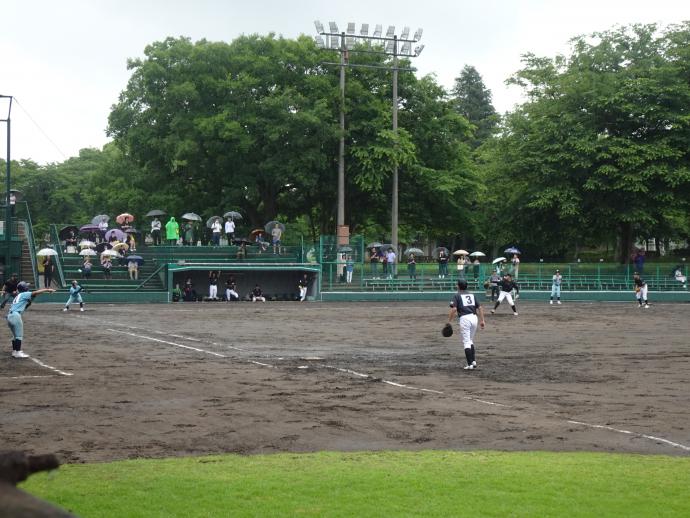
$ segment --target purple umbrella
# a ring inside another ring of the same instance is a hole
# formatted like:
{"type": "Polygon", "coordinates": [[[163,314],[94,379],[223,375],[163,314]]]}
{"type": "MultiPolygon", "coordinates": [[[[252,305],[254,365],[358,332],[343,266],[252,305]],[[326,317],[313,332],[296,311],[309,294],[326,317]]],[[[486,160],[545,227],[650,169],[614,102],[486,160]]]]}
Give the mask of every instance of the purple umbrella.
{"type": "Polygon", "coordinates": [[[80,232],[88,233],[89,232],[97,232],[99,229],[98,225],[91,224],[82,225],[79,229],[80,232]]]}
{"type": "Polygon", "coordinates": [[[112,230],[108,230],[105,234],[105,240],[109,242],[112,236],[114,235],[118,241],[125,241],[126,237],[125,233],[123,232],[119,229],[110,229],[112,230]]]}

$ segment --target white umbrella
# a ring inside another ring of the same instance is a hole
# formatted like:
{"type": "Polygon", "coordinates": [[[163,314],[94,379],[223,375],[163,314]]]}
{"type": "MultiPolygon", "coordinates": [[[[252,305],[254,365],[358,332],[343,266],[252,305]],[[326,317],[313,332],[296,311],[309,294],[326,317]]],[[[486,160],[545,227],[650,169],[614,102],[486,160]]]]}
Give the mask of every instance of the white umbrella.
{"type": "Polygon", "coordinates": [[[57,256],[58,252],[55,250],[51,248],[46,248],[39,250],[36,254],[36,255],[41,256],[57,256]]]}
{"type": "Polygon", "coordinates": [[[83,241],[79,242],[79,247],[82,248],[92,248],[96,246],[96,243],[93,242],[88,240],[81,240],[83,241]]]}
{"type": "Polygon", "coordinates": [[[96,256],[97,254],[98,253],[90,248],[85,248],[78,254],[81,256],[96,256]]]}
{"type": "Polygon", "coordinates": [[[467,255],[470,253],[465,250],[461,249],[460,249],[453,252],[453,255],[467,255]]]}
{"type": "Polygon", "coordinates": [[[500,263],[501,262],[505,262],[506,260],[506,258],[504,257],[498,257],[492,261],[492,264],[500,263]]]}
{"type": "Polygon", "coordinates": [[[471,257],[485,257],[486,254],[482,253],[484,252],[477,251],[470,254],[468,255],[471,257]]]}
{"type": "Polygon", "coordinates": [[[101,256],[120,257],[120,255],[116,250],[110,249],[106,249],[108,250],[104,250],[101,254],[101,256]]]}

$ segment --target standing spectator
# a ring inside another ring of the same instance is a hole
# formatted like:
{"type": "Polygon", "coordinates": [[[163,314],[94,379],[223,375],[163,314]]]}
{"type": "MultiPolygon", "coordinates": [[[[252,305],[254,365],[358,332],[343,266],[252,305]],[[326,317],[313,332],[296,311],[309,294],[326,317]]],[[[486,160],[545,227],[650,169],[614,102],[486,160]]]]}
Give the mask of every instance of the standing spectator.
{"type": "Polygon", "coordinates": [[[12,344],[13,350],[11,355],[15,358],[27,358],[28,356],[21,350],[23,337],[23,325],[22,314],[28,307],[34,298],[43,293],[52,293],[56,291],[51,288],[45,288],[30,292],[28,283],[22,281],[17,284],[16,288],[17,294],[10,307],[7,317],[7,322],[12,334],[12,344]]]}
{"type": "Polygon", "coordinates": [[[9,300],[10,301],[15,295],[19,282],[17,273],[12,273],[9,279],[6,280],[3,286],[2,291],[2,302],[0,302],[0,309],[3,309],[9,300]]]}
{"type": "Polygon", "coordinates": [[[416,261],[415,257],[413,253],[410,253],[408,257],[407,265],[409,278],[413,280],[416,280],[416,261]]]}
{"type": "Polygon", "coordinates": [[[281,254],[281,246],[282,230],[278,222],[276,222],[273,229],[271,231],[272,240],[273,248],[273,253],[276,254],[276,253],[281,254]]]}
{"type": "Polygon", "coordinates": [[[439,272],[439,278],[444,279],[448,274],[448,262],[449,258],[444,248],[440,249],[438,254],[439,272]]]}
{"type": "Polygon", "coordinates": [[[388,277],[388,265],[387,252],[381,251],[380,260],[382,264],[382,268],[383,278],[388,277]]]}
{"type": "Polygon", "coordinates": [[[176,221],[174,217],[170,217],[169,221],[166,224],[166,238],[169,245],[173,245],[177,244],[180,235],[179,230],[179,225],[176,221]]]}
{"type": "Polygon", "coordinates": [[[513,274],[513,278],[517,279],[518,277],[520,260],[518,255],[514,253],[512,260],[511,259],[513,274]]]}
{"type": "Polygon", "coordinates": [[[393,278],[397,277],[396,264],[396,255],[392,248],[389,248],[388,252],[386,255],[386,260],[388,267],[388,277],[393,278]]]}
{"type": "Polygon", "coordinates": [[[465,277],[465,266],[467,262],[465,255],[461,254],[458,259],[457,262],[457,267],[458,279],[464,279],[465,277]]]}
{"type": "Polygon", "coordinates": [[[10,192],[9,199],[9,201],[11,212],[12,217],[16,216],[15,215],[16,202],[17,202],[16,196],[14,192],[10,192]]]}
{"type": "Polygon", "coordinates": [[[351,256],[348,255],[347,258],[345,267],[346,269],[346,283],[350,284],[352,281],[353,274],[354,268],[354,261],[353,261],[351,256]]]}
{"type": "Polygon", "coordinates": [[[92,265],[93,267],[91,260],[89,256],[85,256],[84,259],[82,267],[82,277],[85,279],[89,279],[92,271],[92,265]]]}
{"type": "Polygon", "coordinates": [[[213,220],[211,227],[212,235],[212,243],[215,247],[220,245],[220,239],[223,228],[221,224],[221,220],[217,218],[213,220]]]}
{"type": "Polygon", "coordinates": [[[266,300],[259,285],[257,283],[252,291],[252,302],[260,301],[261,302],[265,302],[266,300]]]}
{"type": "Polygon", "coordinates": [[[492,273],[489,280],[491,292],[491,301],[494,302],[498,298],[499,294],[499,284],[501,280],[500,272],[497,270],[492,273]]]}
{"type": "Polygon", "coordinates": [[[234,277],[230,276],[226,283],[226,301],[230,302],[231,301],[239,301],[239,295],[237,291],[236,284],[234,277]]]}
{"type": "Polygon", "coordinates": [[[101,241],[105,240],[105,234],[108,230],[108,223],[105,219],[101,219],[98,224],[99,233],[100,235],[101,241]]]}
{"type": "Polygon", "coordinates": [[[473,275],[475,282],[479,279],[480,275],[480,262],[477,256],[475,258],[472,264],[473,264],[473,275]]]}
{"type": "Polygon", "coordinates": [[[304,274],[302,278],[298,281],[299,297],[300,302],[304,302],[306,299],[308,288],[308,283],[309,285],[307,274],[304,274]]]}
{"type": "Polygon", "coordinates": [[[561,305],[561,299],[560,301],[561,293],[562,276],[557,268],[552,278],[552,286],[550,299],[550,303],[552,306],[554,297],[558,298],[557,299],[557,304],[561,305]]]}
{"type": "Polygon", "coordinates": [[[139,265],[137,260],[135,260],[130,257],[128,260],[127,265],[130,280],[138,280],[138,269],[139,265]]]}
{"type": "Polygon", "coordinates": [[[151,235],[153,242],[153,246],[159,246],[161,243],[161,231],[162,225],[160,221],[155,215],[151,223],[151,235]]]}
{"type": "Polygon", "coordinates": [[[69,292],[69,297],[62,312],[67,312],[71,303],[79,303],[81,313],[84,312],[84,307],[83,300],[81,294],[83,289],[76,280],[72,280],[69,292]]]}
{"type": "Polygon", "coordinates": [[[642,274],[644,270],[645,259],[645,255],[643,251],[644,250],[638,249],[633,259],[636,271],[640,274],[642,274]]]}
{"type": "Polygon", "coordinates": [[[54,264],[52,261],[51,256],[45,256],[42,262],[44,278],[44,287],[47,288],[51,287],[52,281],[52,277],[54,270],[54,264]]]}
{"type": "Polygon", "coordinates": [[[232,245],[234,239],[235,229],[235,224],[232,218],[228,217],[224,225],[224,229],[227,239],[228,245],[232,245]]]}
{"type": "Polygon", "coordinates": [[[377,279],[379,258],[378,252],[376,248],[371,248],[369,259],[370,263],[371,273],[372,279],[377,279]]]}
{"type": "Polygon", "coordinates": [[[219,272],[211,271],[209,274],[209,300],[218,300],[217,293],[219,277],[219,272]]]}
{"type": "Polygon", "coordinates": [[[104,278],[104,279],[109,280],[111,279],[111,275],[112,263],[110,259],[110,256],[106,255],[105,255],[101,257],[101,265],[103,270],[104,278]]]}
{"type": "Polygon", "coordinates": [[[184,224],[184,233],[183,244],[190,246],[194,245],[194,225],[190,220],[184,224]]]}

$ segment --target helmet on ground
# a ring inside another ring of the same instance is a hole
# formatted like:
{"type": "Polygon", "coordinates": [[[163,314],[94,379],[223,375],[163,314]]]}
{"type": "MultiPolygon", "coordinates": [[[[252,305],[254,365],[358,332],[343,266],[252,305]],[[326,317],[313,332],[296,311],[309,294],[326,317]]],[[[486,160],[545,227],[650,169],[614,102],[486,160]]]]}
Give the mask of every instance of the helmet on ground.
{"type": "Polygon", "coordinates": [[[17,284],[17,290],[20,292],[25,292],[29,290],[30,288],[29,284],[25,281],[22,281],[17,284]]]}

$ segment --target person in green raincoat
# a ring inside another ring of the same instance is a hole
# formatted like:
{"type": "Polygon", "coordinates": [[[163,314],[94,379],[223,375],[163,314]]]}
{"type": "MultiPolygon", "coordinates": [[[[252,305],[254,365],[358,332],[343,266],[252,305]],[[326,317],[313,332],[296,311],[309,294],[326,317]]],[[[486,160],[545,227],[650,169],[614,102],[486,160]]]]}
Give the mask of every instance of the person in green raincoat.
{"type": "Polygon", "coordinates": [[[165,227],[166,229],[166,237],[169,245],[176,245],[179,237],[179,225],[176,221],[174,217],[171,217],[169,221],[167,222],[165,227]]]}

